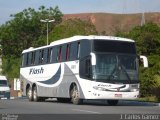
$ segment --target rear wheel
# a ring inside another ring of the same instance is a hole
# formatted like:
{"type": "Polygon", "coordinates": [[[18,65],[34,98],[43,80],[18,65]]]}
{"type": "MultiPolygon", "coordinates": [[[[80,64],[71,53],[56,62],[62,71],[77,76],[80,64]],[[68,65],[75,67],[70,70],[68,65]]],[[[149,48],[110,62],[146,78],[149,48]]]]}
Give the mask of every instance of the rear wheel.
{"type": "Polygon", "coordinates": [[[33,101],[33,95],[31,87],[30,87],[25,91],[27,92],[27,96],[29,100],[29,101],[33,101]]]}
{"type": "Polygon", "coordinates": [[[76,85],[73,85],[73,87],[70,92],[71,98],[72,103],[76,105],[81,104],[84,102],[82,101],[84,100],[80,99],[80,95],[78,89],[76,85]]]}
{"type": "Polygon", "coordinates": [[[33,91],[33,101],[37,102],[40,101],[40,96],[39,98],[37,92],[37,88],[38,87],[34,86],[33,91]]]}
{"type": "Polygon", "coordinates": [[[112,106],[116,106],[118,104],[118,100],[107,100],[108,104],[112,106]]]}

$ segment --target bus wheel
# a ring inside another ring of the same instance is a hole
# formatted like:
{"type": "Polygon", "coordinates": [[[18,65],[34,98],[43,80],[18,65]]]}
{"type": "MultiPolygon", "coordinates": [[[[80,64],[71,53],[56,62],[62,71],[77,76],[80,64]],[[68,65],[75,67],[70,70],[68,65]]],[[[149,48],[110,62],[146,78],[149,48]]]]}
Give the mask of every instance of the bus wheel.
{"type": "Polygon", "coordinates": [[[38,87],[34,86],[33,91],[33,101],[38,102],[40,100],[37,94],[37,88],[38,87]]]}
{"type": "Polygon", "coordinates": [[[70,92],[71,96],[71,100],[73,104],[78,105],[78,104],[82,104],[83,100],[81,99],[80,98],[78,89],[76,85],[74,85],[70,92]]]}
{"type": "Polygon", "coordinates": [[[108,104],[112,106],[116,106],[118,104],[118,100],[107,100],[108,104]]]}
{"type": "Polygon", "coordinates": [[[33,95],[31,87],[30,87],[25,91],[27,92],[27,96],[29,100],[29,101],[33,101],[33,95]]]}

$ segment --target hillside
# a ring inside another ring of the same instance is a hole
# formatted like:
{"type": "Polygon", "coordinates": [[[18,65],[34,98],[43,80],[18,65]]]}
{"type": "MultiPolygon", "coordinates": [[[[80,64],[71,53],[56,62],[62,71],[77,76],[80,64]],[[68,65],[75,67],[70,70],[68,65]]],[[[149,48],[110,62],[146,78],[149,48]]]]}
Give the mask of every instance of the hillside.
{"type": "MultiPolygon", "coordinates": [[[[122,31],[127,31],[138,25],[141,25],[142,14],[118,14],[100,13],[81,13],[79,14],[66,14],[63,16],[63,20],[71,19],[76,18],[83,20],[89,21],[95,25],[97,30],[100,33],[98,34],[103,34],[112,35],[117,31],[121,30],[122,31]]],[[[151,22],[155,23],[160,24],[160,13],[145,13],[145,22],[151,22]]]]}

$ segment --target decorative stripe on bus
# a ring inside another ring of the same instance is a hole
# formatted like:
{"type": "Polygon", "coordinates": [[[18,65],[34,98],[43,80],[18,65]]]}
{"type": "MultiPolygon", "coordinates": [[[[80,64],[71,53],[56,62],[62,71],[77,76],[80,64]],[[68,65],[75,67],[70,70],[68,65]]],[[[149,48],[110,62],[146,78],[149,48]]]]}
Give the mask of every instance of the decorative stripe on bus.
{"type": "Polygon", "coordinates": [[[45,81],[36,81],[47,85],[56,84],[54,83],[58,82],[59,78],[60,80],[61,72],[61,65],[60,65],[57,72],[56,73],[56,74],[49,79],[45,81]]]}

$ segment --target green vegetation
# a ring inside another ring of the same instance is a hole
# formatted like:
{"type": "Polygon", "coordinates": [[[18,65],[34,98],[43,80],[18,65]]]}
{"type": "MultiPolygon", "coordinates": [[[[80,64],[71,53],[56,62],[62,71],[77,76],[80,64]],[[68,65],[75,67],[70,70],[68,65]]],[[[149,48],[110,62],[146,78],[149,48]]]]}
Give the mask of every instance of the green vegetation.
{"type": "Polygon", "coordinates": [[[25,9],[23,11],[11,16],[13,17],[13,19],[0,26],[0,42],[2,51],[0,52],[2,56],[3,63],[2,67],[3,69],[2,74],[6,75],[9,79],[13,80],[13,78],[18,77],[19,77],[19,73],[20,65],[21,61],[20,60],[22,51],[29,48],[30,47],[37,47],[41,46],[46,45],[46,24],[39,21],[42,19],[55,19],[55,23],[49,23],[49,42],[68,37],[76,35],[82,35],[97,34],[95,27],[95,26],[88,22],[82,21],[79,19],[69,20],[62,22],[62,18],[63,14],[62,13],[59,9],[58,7],[52,8],[53,7],[47,8],[43,6],[42,6],[36,11],[36,10],[31,8],[25,9]]]}
{"type": "MultiPolygon", "coordinates": [[[[77,18],[73,19],[66,20],[55,26],[53,30],[49,33],[49,42],[51,42],[61,39],[71,37],[75,35],[94,35],[98,34],[94,25],[89,22],[83,21],[79,19],[75,19],[77,18]]],[[[44,37],[45,36],[40,36],[39,40],[38,41],[39,43],[47,41],[46,40],[46,36],[44,37]]],[[[45,44],[44,42],[43,44],[45,44]]]]}
{"type": "MultiPolygon", "coordinates": [[[[49,42],[64,38],[69,37],[76,35],[94,35],[98,34],[96,30],[95,26],[88,22],[77,19],[70,19],[62,22],[62,18],[63,14],[58,7],[46,9],[43,5],[37,11],[31,8],[26,9],[19,13],[12,15],[13,19],[0,26],[0,42],[2,51],[0,53],[2,55],[3,65],[2,67],[3,69],[2,73],[6,75],[9,79],[14,80],[12,79],[19,76],[19,72],[21,60],[21,52],[25,49],[32,47],[37,47],[41,46],[46,45],[46,24],[39,21],[42,19],[55,19],[55,23],[49,23],[49,42]]],[[[137,51],[138,54],[147,56],[149,61],[149,68],[144,68],[140,66],[140,77],[139,75],[141,86],[140,85],[141,92],[141,96],[146,98],[141,100],[160,100],[160,28],[158,25],[151,23],[147,23],[146,25],[134,27],[131,31],[127,32],[117,32],[116,36],[130,38],[136,41],[137,51]]]]}
{"type": "Polygon", "coordinates": [[[160,100],[160,62],[160,28],[158,25],[151,23],[149,23],[142,26],[138,26],[134,28],[130,31],[126,33],[118,32],[117,35],[118,36],[130,38],[136,40],[137,52],[140,55],[144,55],[148,57],[149,64],[149,68],[146,69],[142,67],[141,66],[139,71],[140,73],[139,79],[140,77],[140,81],[141,87],[140,85],[141,91],[141,97],[146,97],[155,96],[160,100]]]}

